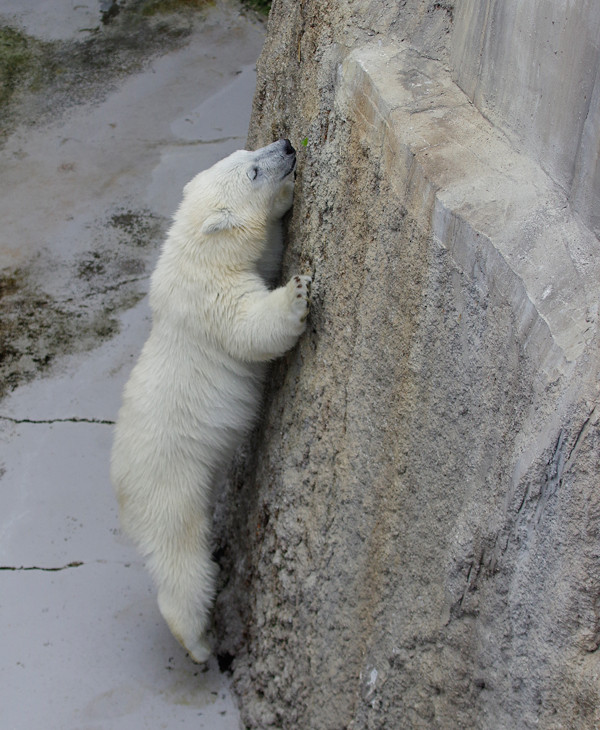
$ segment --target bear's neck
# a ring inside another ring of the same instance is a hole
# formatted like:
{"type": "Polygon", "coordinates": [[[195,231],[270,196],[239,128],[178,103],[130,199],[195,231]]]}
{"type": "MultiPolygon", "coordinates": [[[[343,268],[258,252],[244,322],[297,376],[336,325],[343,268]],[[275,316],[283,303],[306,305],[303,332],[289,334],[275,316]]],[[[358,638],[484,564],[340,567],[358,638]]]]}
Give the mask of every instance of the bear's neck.
{"type": "Polygon", "coordinates": [[[169,235],[165,244],[165,252],[168,251],[179,260],[192,266],[227,268],[239,270],[254,270],[264,255],[267,247],[268,235],[266,230],[237,227],[233,229],[207,235],[201,235],[193,231],[188,231],[182,236],[180,231],[173,230],[169,235]]]}

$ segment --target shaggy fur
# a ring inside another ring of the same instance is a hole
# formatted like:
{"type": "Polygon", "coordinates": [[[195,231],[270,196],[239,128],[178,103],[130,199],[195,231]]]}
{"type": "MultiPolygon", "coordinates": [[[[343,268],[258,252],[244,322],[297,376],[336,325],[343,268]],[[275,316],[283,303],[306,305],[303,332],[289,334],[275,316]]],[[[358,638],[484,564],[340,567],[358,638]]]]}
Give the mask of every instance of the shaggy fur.
{"type": "Polygon", "coordinates": [[[173,634],[197,662],[205,661],[211,653],[205,634],[213,597],[216,568],[210,557],[211,491],[217,477],[222,474],[238,444],[257,416],[266,363],[292,348],[305,327],[311,278],[297,275],[284,286],[270,291],[268,283],[277,274],[281,252],[280,218],[292,205],[295,152],[286,139],[254,152],[238,151],[197,176],[184,188],[184,198],[174,220],[151,281],[150,302],[153,313],[152,330],[124,391],[123,402],[116,425],[110,472],[117,495],[123,529],[131,536],[144,556],[158,589],[158,605],[173,634]]]}

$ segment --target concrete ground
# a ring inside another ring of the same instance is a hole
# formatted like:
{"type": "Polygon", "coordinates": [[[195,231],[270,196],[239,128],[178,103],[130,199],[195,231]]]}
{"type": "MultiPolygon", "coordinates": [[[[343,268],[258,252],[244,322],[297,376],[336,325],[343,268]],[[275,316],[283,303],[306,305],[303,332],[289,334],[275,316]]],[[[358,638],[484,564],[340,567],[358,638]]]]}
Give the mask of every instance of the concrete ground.
{"type": "MultiPolygon", "coordinates": [[[[171,45],[143,51],[124,73],[109,67],[106,82],[91,84],[88,99],[79,86],[74,101],[63,88],[24,86],[13,99],[0,153],[0,380],[4,396],[0,401],[0,724],[4,730],[80,730],[190,727],[228,730],[240,726],[235,702],[214,659],[205,667],[194,666],[170,634],[158,612],[152,584],[135,550],[121,533],[108,472],[112,426],[118,410],[121,390],[150,327],[145,292],[160,242],[186,182],[201,169],[244,144],[254,86],[254,65],[263,41],[264,25],[233,3],[222,2],[199,16],[159,19],[186,29],[171,45]],[[61,97],[60,105],[46,102],[61,97]]],[[[0,0],[0,25],[10,24],[29,39],[43,37],[75,59],[90,38],[97,44],[113,32],[99,23],[99,3],[55,2],[51,20],[42,1],[16,4],[0,0]]]]}

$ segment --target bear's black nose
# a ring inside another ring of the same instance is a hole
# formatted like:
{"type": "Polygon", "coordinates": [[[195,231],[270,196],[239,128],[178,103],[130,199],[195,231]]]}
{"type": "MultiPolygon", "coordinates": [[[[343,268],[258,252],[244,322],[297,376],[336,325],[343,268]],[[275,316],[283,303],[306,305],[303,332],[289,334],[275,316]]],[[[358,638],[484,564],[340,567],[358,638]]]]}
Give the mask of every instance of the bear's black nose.
{"type": "Polygon", "coordinates": [[[289,155],[294,154],[295,154],[295,150],[292,145],[289,139],[284,139],[285,146],[284,147],[284,152],[289,155]]]}

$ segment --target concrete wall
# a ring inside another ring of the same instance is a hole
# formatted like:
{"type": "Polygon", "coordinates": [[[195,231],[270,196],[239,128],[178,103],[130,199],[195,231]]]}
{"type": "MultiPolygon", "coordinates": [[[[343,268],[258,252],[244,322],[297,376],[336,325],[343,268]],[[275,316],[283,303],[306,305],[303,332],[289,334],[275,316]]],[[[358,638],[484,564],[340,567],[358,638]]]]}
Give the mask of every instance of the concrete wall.
{"type": "MultiPolygon", "coordinates": [[[[451,61],[471,29],[459,4],[384,0],[275,0],[261,60],[249,143],[255,145],[288,135],[299,149],[298,176],[283,276],[299,270],[314,274],[314,301],[308,331],[297,349],[274,367],[263,420],[229,482],[216,512],[222,584],[215,617],[221,652],[231,658],[246,727],[324,730],[347,728],[441,729],[594,728],[600,721],[599,419],[598,295],[600,244],[572,205],[574,171],[567,187],[567,163],[556,147],[533,149],[533,140],[486,118],[456,83],[451,61]]],[[[598,116],[579,126],[584,146],[594,147],[598,116]]]]}
{"type": "Polygon", "coordinates": [[[600,144],[599,112],[600,78],[600,4],[594,0],[567,3],[562,0],[545,0],[526,2],[519,0],[463,0],[455,4],[451,51],[453,77],[481,112],[508,135],[515,147],[531,155],[564,191],[576,210],[592,228],[600,229],[600,170],[598,163],[600,144]]]}

